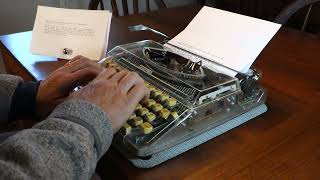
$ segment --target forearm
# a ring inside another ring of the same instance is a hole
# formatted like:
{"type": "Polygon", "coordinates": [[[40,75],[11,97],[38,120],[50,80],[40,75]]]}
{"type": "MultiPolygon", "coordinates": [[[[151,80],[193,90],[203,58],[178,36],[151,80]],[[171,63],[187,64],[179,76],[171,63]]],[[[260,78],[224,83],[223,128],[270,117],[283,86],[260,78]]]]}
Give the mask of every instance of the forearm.
{"type": "Polygon", "coordinates": [[[0,145],[0,175],[9,178],[25,178],[70,179],[89,179],[93,173],[99,158],[103,155],[110,145],[112,140],[112,130],[111,125],[106,116],[98,107],[83,101],[76,101],[68,101],[58,106],[50,116],[44,121],[36,125],[31,129],[23,131],[14,136],[7,139],[4,143],[0,145]]]}

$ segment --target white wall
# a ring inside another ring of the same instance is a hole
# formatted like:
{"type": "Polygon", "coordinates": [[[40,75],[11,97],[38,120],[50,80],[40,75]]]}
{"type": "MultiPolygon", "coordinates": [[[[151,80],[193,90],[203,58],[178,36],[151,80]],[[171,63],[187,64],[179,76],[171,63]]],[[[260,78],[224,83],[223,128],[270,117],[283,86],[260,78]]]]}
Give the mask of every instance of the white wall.
{"type": "MultiPolygon", "coordinates": [[[[89,0],[0,0],[0,35],[32,30],[32,28],[36,12],[36,7],[39,5],[58,7],[62,7],[66,6],[68,8],[78,8],[87,9],[89,2],[89,0]]],[[[165,0],[165,3],[170,7],[183,5],[195,2],[197,0],[165,0]]],[[[111,10],[110,0],[104,0],[106,8],[107,9],[111,10]]],[[[145,5],[144,1],[139,1],[141,9],[145,9],[145,5]]],[[[151,9],[155,9],[155,5],[153,1],[151,1],[151,9]]],[[[129,3],[129,7],[132,7],[132,0],[128,0],[129,3]]],[[[117,0],[119,5],[121,5],[121,0],[117,0]]],[[[132,8],[130,8],[130,12],[132,12],[132,8]]],[[[122,8],[119,8],[121,13],[122,8]]]]}
{"type": "Polygon", "coordinates": [[[37,0],[1,0],[0,5],[0,35],[2,34],[6,34],[30,30],[32,29],[34,19],[36,11],[36,6],[39,4],[49,6],[53,6],[57,7],[59,6],[58,1],[52,0],[43,1],[37,0]]]}
{"type": "MultiPolygon", "coordinates": [[[[36,13],[36,9],[38,5],[50,6],[55,7],[63,7],[72,8],[87,9],[89,2],[89,0],[0,0],[0,35],[9,34],[19,32],[32,30],[33,25],[36,13]]],[[[164,0],[168,7],[173,7],[193,3],[197,0],[164,0]]],[[[106,9],[111,10],[111,5],[110,0],[104,0],[106,9]]],[[[3,66],[2,58],[0,53],[0,74],[5,72],[3,66]]],[[[140,1],[139,7],[142,11],[145,9],[145,5],[144,1],[140,1]]],[[[129,11],[132,12],[132,0],[128,0],[129,4],[129,11]]],[[[151,9],[156,9],[153,1],[151,1],[151,9]]],[[[120,7],[121,5],[121,0],[117,0],[120,7]]],[[[119,9],[120,14],[122,14],[121,7],[119,9]]]]}

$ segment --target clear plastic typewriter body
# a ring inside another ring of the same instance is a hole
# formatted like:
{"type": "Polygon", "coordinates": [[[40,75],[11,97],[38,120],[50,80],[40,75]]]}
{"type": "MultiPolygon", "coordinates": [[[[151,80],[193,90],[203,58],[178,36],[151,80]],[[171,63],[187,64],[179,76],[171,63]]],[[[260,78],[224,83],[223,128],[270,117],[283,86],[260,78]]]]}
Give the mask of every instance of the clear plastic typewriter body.
{"type": "Polygon", "coordinates": [[[108,53],[109,59],[100,62],[106,67],[124,68],[136,72],[145,80],[145,84],[150,90],[151,94],[150,98],[147,102],[138,104],[136,110],[119,132],[115,135],[113,144],[118,149],[127,155],[145,158],[183,142],[226,122],[231,119],[244,113],[265,102],[266,96],[265,90],[255,84],[260,75],[252,70],[247,74],[242,74],[236,77],[232,77],[219,73],[213,71],[196,63],[191,63],[186,60],[168,61],[168,59],[160,59],[151,55],[153,49],[158,52],[171,50],[156,42],[147,40],[138,42],[117,46],[108,53]]]}

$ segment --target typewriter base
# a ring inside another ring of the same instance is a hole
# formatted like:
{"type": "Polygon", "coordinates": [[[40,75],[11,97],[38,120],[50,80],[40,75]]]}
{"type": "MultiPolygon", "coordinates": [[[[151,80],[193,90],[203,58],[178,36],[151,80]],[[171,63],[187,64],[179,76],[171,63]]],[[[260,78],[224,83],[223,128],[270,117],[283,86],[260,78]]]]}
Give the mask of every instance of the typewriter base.
{"type": "Polygon", "coordinates": [[[222,134],[248,121],[254,118],[267,111],[267,107],[265,104],[261,104],[263,105],[258,106],[247,112],[237,117],[230,120],[225,123],[214,128],[206,132],[199,135],[184,142],[175,146],[153,155],[152,156],[151,158],[147,160],[127,158],[135,167],[142,168],[151,168],[160,164],[185,152],[222,134]]]}

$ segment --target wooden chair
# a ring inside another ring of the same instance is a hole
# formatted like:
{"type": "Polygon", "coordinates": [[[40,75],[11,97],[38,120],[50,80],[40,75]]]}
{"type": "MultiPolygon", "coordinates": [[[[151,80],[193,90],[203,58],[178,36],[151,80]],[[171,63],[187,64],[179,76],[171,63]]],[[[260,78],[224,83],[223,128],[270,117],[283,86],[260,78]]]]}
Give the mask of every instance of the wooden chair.
{"type": "Polygon", "coordinates": [[[280,12],[280,14],[276,17],[277,18],[273,21],[280,24],[286,24],[292,15],[293,15],[299,10],[307,6],[309,6],[307,13],[304,19],[303,25],[302,26],[301,31],[305,31],[309,18],[310,14],[314,4],[318,2],[320,2],[320,0],[296,0],[290,4],[280,12]]]}
{"type": "MultiPolygon", "coordinates": [[[[93,10],[98,8],[99,4],[100,4],[101,9],[104,9],[103,2],[103,0],[91,0],[89,4],[89,9],[93,10]]],[[[119,12],[118,7],[116,0],[111,0],[111,4],[114,17],[115,16],[119,16],[119,12]]],[[[129,15],[129,11],[128,4],[127,0],[122,0],[123,14],[125,16],[129,15]]],[[[135,14],[139,13],[139,5],[138,0],[133,0],[133,13],[135,14]]],[[[154,0],[155,3],[159,9],[164,8],[166,8],[166,5],[163,0],[154,0]]],[[[147,12],[149,12],[151,11],[150,6],[150,0],[145,0],[146,4],[147,12]]]]}
{"type": "Polygon", "coordinates": [[[103,0],[90,0],[88,9],[91,10],[96,10],[98,7],[100,3],[100,9],[103,10],[104,10],[104,7],[103,0]]]}

